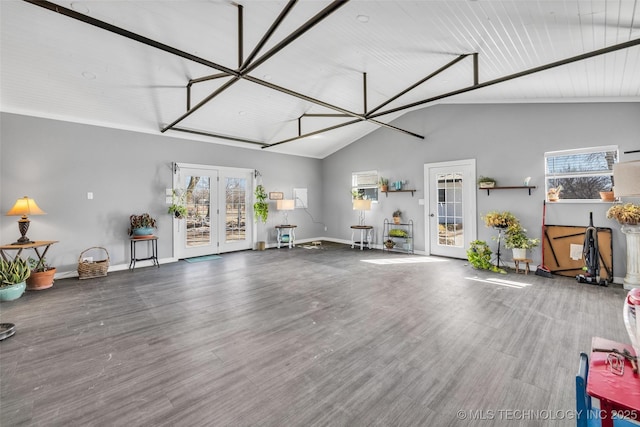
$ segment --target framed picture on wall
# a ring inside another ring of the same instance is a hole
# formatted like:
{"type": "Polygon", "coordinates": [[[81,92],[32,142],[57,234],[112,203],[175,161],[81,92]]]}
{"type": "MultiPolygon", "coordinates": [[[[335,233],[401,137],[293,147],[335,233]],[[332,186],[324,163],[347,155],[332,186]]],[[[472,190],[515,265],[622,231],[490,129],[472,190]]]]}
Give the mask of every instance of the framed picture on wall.
{"type": "Polygon", "coordinates": [[[272,200],[283,200],[284,197],[283,192],[270,192],[269,195],[269,199],[272,200]]]}

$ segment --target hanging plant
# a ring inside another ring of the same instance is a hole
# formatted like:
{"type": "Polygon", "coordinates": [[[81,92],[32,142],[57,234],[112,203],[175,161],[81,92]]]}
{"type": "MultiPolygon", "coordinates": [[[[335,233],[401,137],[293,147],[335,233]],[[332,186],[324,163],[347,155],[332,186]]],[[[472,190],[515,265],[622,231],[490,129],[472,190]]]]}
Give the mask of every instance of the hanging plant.
{"type": "Polygon", "coordinates": [[[268,202],[266,202],[268,196],[265,189],[262,185],[257,185],[254,193],[256,200],[253,206],[255,219],[263,223],[267,222],[269,206],[268,202]]]}
{"type": "Polygon", "coordinates": [[[186,193],[184,190],[178,191],[175,189],[172,192],[172,203],[168,209],[168,213],[173,215],[177,219],[184,219],[187,215],[187,209],[185,205],[186,193]]]}

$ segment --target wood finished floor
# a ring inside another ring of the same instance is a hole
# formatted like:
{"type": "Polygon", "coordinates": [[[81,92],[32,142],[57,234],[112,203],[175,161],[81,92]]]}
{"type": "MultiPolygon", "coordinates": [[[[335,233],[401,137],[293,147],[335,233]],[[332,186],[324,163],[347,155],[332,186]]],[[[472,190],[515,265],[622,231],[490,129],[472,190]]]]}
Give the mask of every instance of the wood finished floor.
{"type": "Polygon", "coordinates": [[[60,279],[50,290],[26,293],[21,299],[0,304],[0,321],[16,323],[17,334],[0,343],[0,426],[74,426],[344,426],[377,425],[382,426],[575,425],[575,420],[514,420],[497,414],[493,420],[461,420],[457,411],[572,411],[575,407],[574,381],[580,351],[588,352],[592,335],[628,342],[621,315],[625,292],[619,284],[606,288],[582,284],[568,278],[510,274],[506,276],[473,270],[464,261],[434,258],[434,262],[373,264],[362,260],[429,259],[425,257],[351,249],[347,246],[325,243],[324,249],[274,249],[223,254],[221,259],[198,263],[182,262],[113,273],[101,279],[60,279]],[[473,277],[511,280],[531,284],[522,289],[477,281],[473,277]]]}

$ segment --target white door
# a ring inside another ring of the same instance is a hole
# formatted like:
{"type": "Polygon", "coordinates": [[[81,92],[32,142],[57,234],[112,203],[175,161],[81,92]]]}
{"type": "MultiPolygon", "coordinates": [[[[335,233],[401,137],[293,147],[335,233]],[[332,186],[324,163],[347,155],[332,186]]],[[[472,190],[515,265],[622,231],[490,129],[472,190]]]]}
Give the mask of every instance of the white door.
{"type": "Polygon", "coordinates": [[[466,251],[471,241],[475,240],[477,235],[476,207],[475,168],[475,159],[448,162],[425,164],[425,215],[426,245],[425,250],[428,254],[467,259],[466,251]]]}
{"type": "Polygon", "coordinates": [[[246,221],[250,191],[252,175],[251,170],[224,168],[204,165],[176,164],[174,175],[174,190],[185,193],[187,212],[186,219],[173,219],[174,243],[174,256],[180,259],[251,248],[251,221],[246,221]]]}

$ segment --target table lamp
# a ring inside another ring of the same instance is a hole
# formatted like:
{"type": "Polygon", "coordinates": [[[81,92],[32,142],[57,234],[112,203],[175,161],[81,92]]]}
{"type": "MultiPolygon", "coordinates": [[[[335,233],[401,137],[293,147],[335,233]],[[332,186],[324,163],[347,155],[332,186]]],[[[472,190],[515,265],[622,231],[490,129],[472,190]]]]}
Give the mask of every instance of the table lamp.
{"type": "Polygon", "coordinates": [[[42,215],[46,213],[39,208],[35,201],[31,198],[25,196],[22,198],[18,199],[14,205],[6,214],[8,216],[21,216],[21,218],[18,222],[19,230],[22,237],[12,244],[17,245],[31,243],[26,234],[30,224],[29,215],[42,215]]]}
{"type": "Polygon", "coordinates": [[[353,210],[358,210],[360,211],[359,218],[359,225],[365,225],[365,212],[371,210],[371,200],[369,199],[357,199],[353,201],[353,210]]]}
{"type": "Polygon", "coordinates": [[[288,225],[288,215],[287,211],[294,210],[295,208],[295,201],[293,200],[285,199],[283,200],[277,200],[276,202],[276,206],[277,210],[282,210],[283,212],[284,217],[284,221],[283,225],[288,225]]]}

